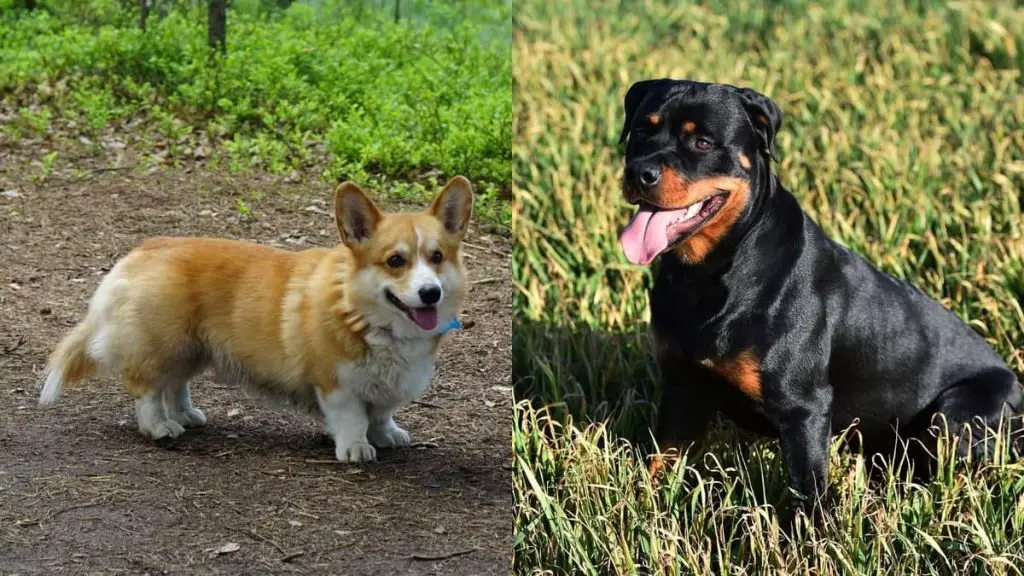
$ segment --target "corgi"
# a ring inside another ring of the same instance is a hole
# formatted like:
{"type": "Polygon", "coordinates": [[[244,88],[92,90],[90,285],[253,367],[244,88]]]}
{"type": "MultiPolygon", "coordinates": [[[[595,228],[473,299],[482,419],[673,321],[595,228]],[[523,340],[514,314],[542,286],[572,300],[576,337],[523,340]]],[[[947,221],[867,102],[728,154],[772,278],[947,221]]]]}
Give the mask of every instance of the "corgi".
{"type": "Polygon", "coordinates": [[[375,461],[377,448],[408,446],[411,436],[394,422],[395,411],[424,394],[431,382],[440,338],[455,324],[468,289],[461,247],[473,209],[472,185],[466,178],[457,175],[439,193],[427,211],[383,214],[358,185],[346,181],[334,191],[335,222],[342,242],[334,249],[316,248],[295,252],[239,241],[193,238],[150,238],[118,262],[97,286],[84,319],[59,343],[45,367],[40,406],[53,405],[63,389],[95,373],[118,374],[126,390],[136,398],[136,418],[140,433],[154,440],[181,436],[186,428],[205,425],[206,415],[192,403],[188,382],[207,367],[213,367],[219,379],[247,384],[321,415],[339,462],[375,461]]]}

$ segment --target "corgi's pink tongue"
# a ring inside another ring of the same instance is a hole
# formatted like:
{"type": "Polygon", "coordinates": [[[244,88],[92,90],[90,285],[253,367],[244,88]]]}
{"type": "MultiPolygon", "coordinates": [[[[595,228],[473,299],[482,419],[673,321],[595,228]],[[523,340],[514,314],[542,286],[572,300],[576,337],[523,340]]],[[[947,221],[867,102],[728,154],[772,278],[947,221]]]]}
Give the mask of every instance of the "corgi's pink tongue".
{"type": "Polygon", "coordinates": [[[408,314],[413,321],[420,327],[425,330],[433,330],[437,325],[437,309],[433,307],[425,308],[416,308],[410,307],[408,314]]]}
{"type": "Polygon", "coordinates": [[[653,261],[658,255],[668,247],[668,228],[688,209],[670,210],[658,210],[646,204],[641,204],[637,212],[620,236],[620,243],[628,260],[635,264],[646,265],[653,261]]]}

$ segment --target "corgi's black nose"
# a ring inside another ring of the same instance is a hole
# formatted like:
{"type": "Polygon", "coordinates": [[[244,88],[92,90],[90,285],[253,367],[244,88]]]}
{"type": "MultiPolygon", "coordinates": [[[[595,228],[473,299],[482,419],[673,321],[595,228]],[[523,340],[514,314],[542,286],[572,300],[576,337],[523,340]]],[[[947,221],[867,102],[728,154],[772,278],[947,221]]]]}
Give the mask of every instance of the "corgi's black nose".
{"type": "Polygon", "coordinates": [[[425,305],[434,305],[441,299],[441,289],[437,286],[426,286],[420,288],[418,292],[421,302],[425,305]]]}

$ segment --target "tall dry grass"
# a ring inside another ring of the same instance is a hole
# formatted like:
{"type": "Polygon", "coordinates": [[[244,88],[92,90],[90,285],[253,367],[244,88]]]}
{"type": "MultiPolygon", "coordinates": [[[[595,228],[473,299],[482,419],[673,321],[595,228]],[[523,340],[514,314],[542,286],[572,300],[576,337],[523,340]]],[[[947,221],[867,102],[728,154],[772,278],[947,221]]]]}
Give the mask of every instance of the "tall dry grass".
{"type": "Polygon", "coordinates": [[[516,572],[665,573],[1020,573],[1024,564],[1024,474],[1020,465],[996,466],[972,473],[952,469],[926,486],[888,475],[878,487],[867,484],[865,463],[844,453],[833,458],[833,488],[841,501],[824,526],[781,530],[777,510],[789,506],[784,474],[771,445],[723,428],[709,458],[677,468],[669,482],[655,488],[646,480],[636,446],[646,441],[658,391],[646,345],[648,271],[627,264],[615,239],[631,213],[620,197],[621,151],[615,146],[622,121],[622,94],[637,79],[666,76],[747,85],[774,97],[786,116],[778,138],[780,178],[825,231],[887,272],[917,284],[980,331],[1018,373],[1024,372],[1024,223],[1019,203],[1024,184],[1024,10],[1012,1],[911,2],[898,6],[879,0],[849,0],[822,5],[805,1],[669,2],[639,1],[525,0],[519,8],[513,47],[515,84],[513,205],[515,302],[514,375],[518,404],[515,436],[516,572]]]}

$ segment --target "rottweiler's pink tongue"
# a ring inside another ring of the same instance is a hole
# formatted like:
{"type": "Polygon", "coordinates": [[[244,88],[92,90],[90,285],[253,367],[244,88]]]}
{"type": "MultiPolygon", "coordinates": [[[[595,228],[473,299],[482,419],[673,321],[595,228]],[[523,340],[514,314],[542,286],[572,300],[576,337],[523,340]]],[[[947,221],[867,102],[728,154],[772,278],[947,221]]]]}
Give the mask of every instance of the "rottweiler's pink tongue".
{"type": "Polygon", "coordinates": [[[641,204],[637,212],[620,236],[620,243],[628,260],[635,264],[646,265],[653,261],[658,255],[668,247],[668,227],[680,218],[687,209],[671,210],[658,210],[646,204],[641,204]]]}
{"type": "Polygon", "coordinates": [[[437,325],[437,309],[433,307],[415,308],[410,307],[408,314],[413,321],[424,330],[433,330],[437,325]]]}

